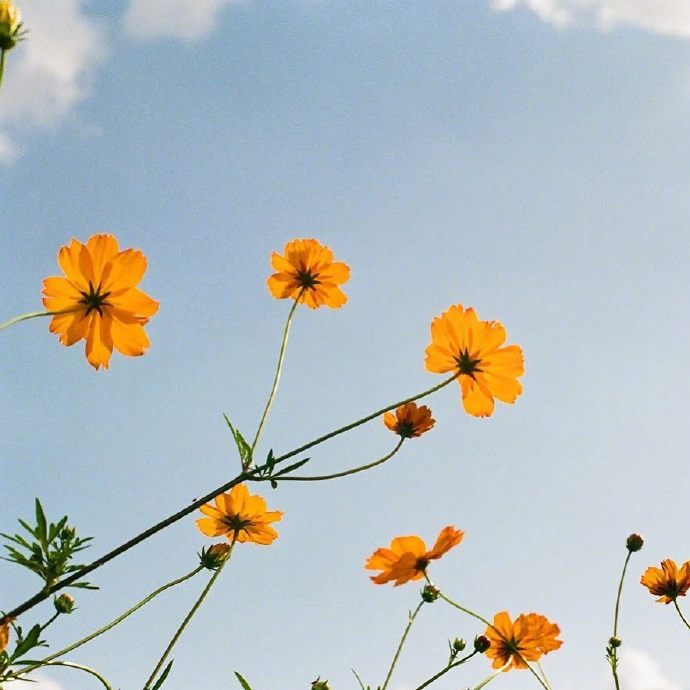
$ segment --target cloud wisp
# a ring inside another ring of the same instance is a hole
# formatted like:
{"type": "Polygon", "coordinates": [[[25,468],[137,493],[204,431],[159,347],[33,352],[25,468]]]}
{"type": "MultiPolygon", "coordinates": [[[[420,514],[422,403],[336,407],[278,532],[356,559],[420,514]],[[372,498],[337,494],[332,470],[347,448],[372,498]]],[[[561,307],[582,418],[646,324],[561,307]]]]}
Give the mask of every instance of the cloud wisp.
{"type": "Polygon", "coordinates": [[[620,25],[634,26],[655,32],[683,37],[690,37],[690,2],[685,0],[505,0],[490,0],[492,8],[498,11],[508,11],[523,7],[532,10],[544,21],[559,27],[563,27],[573,23],[593,25],[602,30],[610,30],[620,25]]]}

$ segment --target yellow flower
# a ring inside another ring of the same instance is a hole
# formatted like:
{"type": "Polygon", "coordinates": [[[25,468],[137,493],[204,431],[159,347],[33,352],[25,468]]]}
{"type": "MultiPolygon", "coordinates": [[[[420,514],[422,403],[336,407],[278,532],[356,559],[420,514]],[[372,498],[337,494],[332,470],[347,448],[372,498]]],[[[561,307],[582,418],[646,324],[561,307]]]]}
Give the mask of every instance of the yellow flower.
{"type": "Polygon", "coordinates": [[[232,542],[236,541],[242,543],[249,542],[262,545],[270,545],[278,536],[277,532],[268,524],[281,520],[283,513],[279,511],[267,511],[265,499],[257,495],[251,495],[244,484],[235,485],[228,493],[221,494],[215,498],[215,507],[207,504],[200,508],[201,512],[208,517],[198,519],[196,523],[199,530],[206,536],[214,537],[223,535],[232,542]]]}
{"type": "Polygon", "coordinates": [[[58,252],[58,262],[66,277],[49,277],[44,280],[43,293],[43,305],[51,312],[67,312],[53,316],[49,326],[51,332],[59,334],[60,344],[70,346],[82,339],[86,339],[86,357],[89,363],[97,369],[102,366],[107,369],[113,347],[126,356],[139,356],[145,353],[150,343],[143,327],[158,309],[158,303],[136,287],[144,275],[147,264],[144,254],[136,249],[119,250],[117,238],[109,234],[95,234],[84,244],[75,239],[58,252]]]}
{"type": "Polygon", "coordinates": [[[394,580],[394,585],[398,586],[412,580],[421,579],[431,561],[441,558],[445,553],[462,541],[465,532],[456,529],[452,526],[447,526],[441,530],[432,549],[427,552],[425,542],[416,535],[395,537],[391,542],[390,548],[383,547],[378,549],[370,556],[365,565],[366,570],[382,570],[379,574],[369,578],[376,584],[384,584],[394,580]]]}
{"type": "Polygon", "coordinates": [[[383,420],[386,427],[403,438],[419,437],[434,426],[435,421],[431,416],[431,410],[425,406],[418,407],[413,401],[396,408],[395,414],[389,411],[384,414],[383,420]]]}
{"type": "Polygon", "coordinates": [[[667,559],[661,562],[661,569],[654,567],[649,567],[641,577],[641,584],[647,588],[654,596],[661,595],[657,602],[668,604],[675,600],[679,596],[685,596],[690,588],[690,561],[686,562],[679,568],[672,559],[667,559]]]}
{"type": "Polygon", "coordinates": [[[333,262],[333,254],[331,250],[314,239],[296,239],[286,244],[283,255],[273,252],[270,265],[277,271],[268,278],[267,283],[269,290],[274,297],[280,299],[290,298],[298,299],[312,309],[325,305],[332,308],[338,308],[347,302],[347,297],[338,286],[347,281],[350,275],[350,269],[344,262],[333,262]]]}
{"type": "Polygon", "coordinates": [[[452,306],[439,317],[434,318],[431,325],[431,342],[426,351],[425,365],[427,370],[436,373],[457,372],[462,394],[462,400],[465,411],[474,416],[490,416],[494,408],[494,398],[512,404],[522,392],[521,384],[516,379],[524,373],[522,349],[516,345],[501,347],[506,339],[506,331],[501,323],[494,321],[480,321],[472,308],[465,309],[459,304],[452,306]]]}
{"type": "Polygon", "coordinates": [[[9,0],[0,0],[0,50],[8,50],[14,47],[16,43],[21,37],[20,28],[21,30],[21,14],[18,8],[12,4],[9,0]]]}
{"type": "Polygon", "coordinates": [[[4,623],[0,627],[0,653],[6,650],[9,642],[10,626],[13,619],[9,619],[4,623]]]}
{"type": "Polygon", "coordinates": [[[538,661],[541,656],[561,647],[563,641],[555,639],[560,633],[559,626],[549,622],[545,616],[536,613],[522,614],[512,623],[508,612],[504,611],[495,615],[493,625],[489,625],[484,634],[490,640],[490,646],[486,653],[487,657],[493,659],[492,667],[497,669],[509,664],[504,670],[528,668],[526,661],[538,661]]]}

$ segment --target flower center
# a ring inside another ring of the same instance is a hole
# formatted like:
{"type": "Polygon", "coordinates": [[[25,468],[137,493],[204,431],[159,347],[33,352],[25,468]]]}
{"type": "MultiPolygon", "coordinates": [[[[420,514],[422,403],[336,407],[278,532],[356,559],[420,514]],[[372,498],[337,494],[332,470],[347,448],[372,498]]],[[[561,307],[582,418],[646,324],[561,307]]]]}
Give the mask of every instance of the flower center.
{"type": "Polygon", "coordinates": [[[416,566],[416,570],[419,571],[424,572],[429,564],[429,560],[423,557],[419,557],[421,558],[417,559],[416,566]]]}
{"type": "Polygon", "coordinates": [[[414,425],[410,422],[399,422],[397,426],[397,434],[403,438],[412,438],[414,435],[414,425]]]}
{"type": "Polygon", "coordinates": [[[321,282],[318,279],[318,274],[313,274],[307,269],[297,270],[297,279],[300,284],[305,288],[312,288],[321,282]]]}
{"type": "Polygon", "coordinates": [[[460,374],[471,376],[476,372],[481,372],[478,366],[482,359],[472,357],[466,348],[461,352],[459,356],[455,358],[458,368],[460,374]]]}
{"type": "Polygon", "coordinates": [[[110,291],[101,293],[100,290],[100,285],[95,288],[89,280],[89,292],[80,291],[82,298],[79,303],[86,305],[86,316],[92,311],[98,311],[99,315],[103,316],[103,307],[111,305],[106,301],[110,294],[110,291]]]}
{"type": "Polygon", "coordinates": [[[227,515],[223,517],[222,522],[235,532],[238,532],[246,529],[251,523],[250,519],[243,518],[238,515],[227,515]]]}

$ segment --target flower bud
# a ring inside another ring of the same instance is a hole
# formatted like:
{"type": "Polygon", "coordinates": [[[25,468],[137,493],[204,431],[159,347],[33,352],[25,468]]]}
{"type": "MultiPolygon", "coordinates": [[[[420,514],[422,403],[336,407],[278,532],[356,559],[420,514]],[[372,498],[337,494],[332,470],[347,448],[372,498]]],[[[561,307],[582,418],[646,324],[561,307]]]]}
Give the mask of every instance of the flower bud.
{"type": "Polygon", "coordinates": [[[464,639],[460,638],[455,638],[453,642],[452,643],[452,647],[453,651],[458,652],[459,652],[463,651],[466,647],[466,642],[464,639]]]}
{"type": "Polygon", "coordinates": [[[491,644],[489,639],[485,635],[481,635],[474,638],[474,650],[479,653],[484,653],[489,649],[491,644]]]}
{"type": "Polygon", "coordinates": [[[75,600],[69,593],[64,593],[54,598],[53,602],[56,610],[60,614],[70,614],[74,610],[75,604],[75,600]]]}
{"type": "Polygon", "coordinates": [[[311,686],[311,690],[330,690],[327,680],[321,681],[319,676],[316,680],[312,681],[311,686]]]}
{"type": "Polygon", "coordinates": [[[202,551],[199,555],[201,566],[210,570],[216,570],[228,559],[231,549],[229,544],[223,543],[216,543],[207,548],[203,548],[202,551]]]}
{"type": "Polygon", "coordinates": [[[609,640],[609,646],[614,649],[620,647],[622,644],[622,640],[616,637],[611,637],[609,640]]]}
{"type": "Polygon", "coordinates": [[[434,586],[430,584],[426,584],[421,593],[421,596],[424,602],[429,603],[435,602],[438,598],[440,593],[438,589],[434,586]]]}
{"type": "Polygon", "coordinates": [[[638,534],[634,533],[627,537],[626,543],[626,547],[630,553],[636,552],[642,549],[644,541],[642,537],[638,534]]]}
{"type": "Polygon", "coordinates": [[[5,50],[9,50],[15,46],[20,37],[21,19],[21,12],[8,0],[0,0],[0,49],[5,50]]]}

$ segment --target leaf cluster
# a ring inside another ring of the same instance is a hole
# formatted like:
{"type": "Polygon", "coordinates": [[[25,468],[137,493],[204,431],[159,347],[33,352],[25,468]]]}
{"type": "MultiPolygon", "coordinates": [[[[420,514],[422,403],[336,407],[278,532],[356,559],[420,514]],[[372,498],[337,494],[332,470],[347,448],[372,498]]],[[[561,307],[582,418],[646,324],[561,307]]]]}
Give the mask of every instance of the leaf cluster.
{"type": "Polygon", "coordinates": [[[41,635],[43,628],[40,624],[34,625],[25,636],[21,626],[13,623],[12,625],[16,638],[16,643],[14,651],[11,654],[6,650],[0,653],[0,674],[4,672],[7,668],[33,649],[37,647],[48,647],[47,643],[41,639],[41,635]]]}
{"type": "MultiPolygon", "coordinates": [[[[65,575],[78,570],[84,566],[70,563],[75,554],[89,547],[92,537],[79,537],[75,528],[68,525],[68,517],[64,516],[56,523],[48,522],[40,501],[36,497],[35,504],[35,526],[22,519],[17,520],[29,536],[21,534],[10,535],[1,532],[0,535],[9,542],[3,545],[8,553],[3,559],[17,564],[28,569],[40,577],[44,581],[46,591],[65,575]]],[[[70,587],[89,589],[98,589],[85,581],[73,583],[70,587]]]]}

